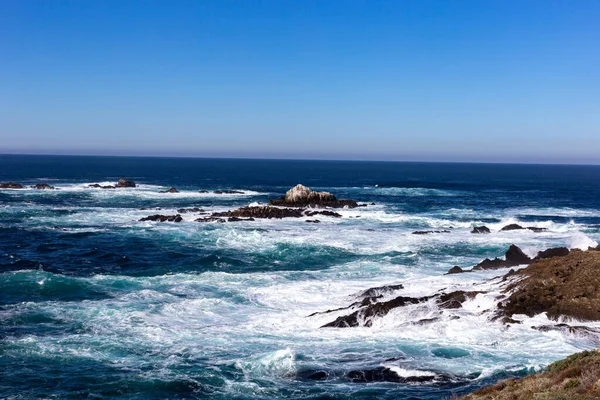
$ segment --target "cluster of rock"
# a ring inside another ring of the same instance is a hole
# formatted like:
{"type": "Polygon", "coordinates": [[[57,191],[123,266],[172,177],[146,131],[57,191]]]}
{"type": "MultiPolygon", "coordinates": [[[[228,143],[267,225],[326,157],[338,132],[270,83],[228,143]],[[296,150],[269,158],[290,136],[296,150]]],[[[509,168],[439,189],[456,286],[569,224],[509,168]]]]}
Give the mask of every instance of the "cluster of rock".
{"type": "Polygon", "coordinates": [[[529,264],[532,262],[554,257],[560,257],[568,255],[570,251],[568,248],[564,247],[547,249],[547,250],[538,252],[537,256],[532,259],[528,256],[518,247],[513,244],[509,248],[505,254],[505,259],[496,258],[492,260],[487,258],[482,261],[470,269],[463,269],[458,266],[452,268],[446,273],[449,274],[460,273],[481,270],[486,270],[512,267],[529,264]]]}
{"type": "MultiPolygon", "coordinates": [[[[4,183],[0,183],[0,189],[24,189],[26,188],[22,185],[18,183],[14,182],[2,182],[4,183]]],[[[40,190],[53,190],[56,189],[52,186],[48,184],[44,183],[34,185],[30,186],[30,188],[40,190]]]]}
{"type": "MultiPolygon", "coordinates": [[[[336,218],[342,218],[341,214],[332,210],[314,209],[318,207],[328,207],[337,208],[348,207],[352,208],[360,205],[353,200],[340,200],[330,193],[326,192],[316,192],[302,185],[298,185],[288,191],[285,196],[280,199],[268,201],[270,205],[256,206],[246,206],[238,209],[212,213],[211,215],[197,218],[195,222],[213,222],[222,223],[229,222],[252,221],[256,219],[274,219],[293,218],[314,217],[319,215],[336,218]]],[[[178,213],[196,212],[201,213],[205,211],[198,208],[179,209],[178,213]]],[[[216,191],[213,193],[224,194],[240,194],[244,192],[232,191],[216,191]]],[[[151,217],[158,221],[171,221],[166,215],[161,218],[151,217]]],[[[313,218],[305,221],[311,223],[318,223],[322,221],[313,218]]],[[[174,193],[178,192],[174,187],[165,192],[174,193]]]]}
{"type": "MultiPolygon", "coordinates": [[[[524,227],[517,224],[510,224],[503,227],[500,231],[504,231],[523,230],[527,229],[537,233],[547,231],[547,228],[531,227],[524,227]]],[[[471,233],[476,234],[488,234],[492,232],[488,227],[484,226],[474,226],[471,233]]]]}
{"type": "MultiPolygon", "coordinates": [[[[579,320],[600,321],[600,246],[585,251],[562,248],[554,248],[539,252],[533,260],[525,254],[516,245],[511,245],[505,255],[505,259],[485,260],[471,269],[493,269],[530,264],[519,271],[511,270],[499,280],[506,283],[503,292],[507,296],[498,303],[492,319],[501,320],[505,323],[520,323],[512,318],[515,314],[531,316],[546,312],[549,318],[556,320],[563,316],[579,320]]],[[[475,297],[484,291],[442,291],[427,296],[417,297],[399,296],[389,299],[389,295],[404,288],[402,284],[371,288],[360,294],[355,302],[346,307],[314,313],[309,316],[348,310],[353,312],[337,318],[321,327],[345,328],[362,326],[367,327],[372,326],[374,319],[382,317],[397,308],[429,302],[435,303],[440,310],[461,308],[464,302],[475,297]]],[[[600,331],[589,327],[559,324],[532,328],[545,331],[556,330],[590,335],[600,343],[600,331]]],[[[418,325],[436,322],[436,317],[413,322],[418,325]]]]}
{"type": "Polygon", "coordinates": [[[142,218],[138,221],[144,221],[163,222],[180,222],[183,220],[180,214],[172,215],[163,215],[155,214],[157,215],[153,215],[146,217],[142,218]]]}
{"type": "Polygon", "coordinates": [[[119,179],[117,183],[114,185],[108,185],[92,184],[87,186],[90,188],[113,189],[120,188],[132,188],[136,187],[136,183],[134,181],[125,179],[119,179]]]}
{"type": "Polygon", "coordinates": [[[328,192],[320,192],[314,191],[300,184],[299,184],[286,192],[286,194],[279,199],[273,199],[269,200],[269,204],[274,206],[297,207],[312,207],[349,208],[354,208],[359,206],[357,202],[353,200],[342,199],[338,199],[332,194],[328,192]]]}

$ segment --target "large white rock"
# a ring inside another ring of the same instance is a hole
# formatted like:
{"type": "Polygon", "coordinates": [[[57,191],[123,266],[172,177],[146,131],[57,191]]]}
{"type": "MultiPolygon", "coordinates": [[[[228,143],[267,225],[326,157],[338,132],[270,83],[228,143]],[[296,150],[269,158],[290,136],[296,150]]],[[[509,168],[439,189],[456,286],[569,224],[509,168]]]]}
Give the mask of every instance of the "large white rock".
{"type": "Polygon", "coordinates": [[[313,201],[317,202],[328,201],[335,201],[336,197],[332,194],[328,192],[317,192],[310,189],[301,184],[299,184],[294,187],[286,192],[285,201],[291,203],[308,202],[313,201]]]}

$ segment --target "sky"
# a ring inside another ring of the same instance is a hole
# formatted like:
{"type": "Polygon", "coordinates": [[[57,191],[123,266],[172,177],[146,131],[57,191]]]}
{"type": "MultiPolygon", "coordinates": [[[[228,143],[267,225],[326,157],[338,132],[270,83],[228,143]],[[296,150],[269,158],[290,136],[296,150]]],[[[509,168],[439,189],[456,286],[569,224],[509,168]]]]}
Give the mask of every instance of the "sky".
{"type": "Polygon", "coordinates": [[[384,1],[294,0],[111,1],[1,0],[0,5],[0,153],[183,156],[218,157],[554,163],[600,163],[600,1],[505,0],[447,1],[413,0],[384,1]]]}

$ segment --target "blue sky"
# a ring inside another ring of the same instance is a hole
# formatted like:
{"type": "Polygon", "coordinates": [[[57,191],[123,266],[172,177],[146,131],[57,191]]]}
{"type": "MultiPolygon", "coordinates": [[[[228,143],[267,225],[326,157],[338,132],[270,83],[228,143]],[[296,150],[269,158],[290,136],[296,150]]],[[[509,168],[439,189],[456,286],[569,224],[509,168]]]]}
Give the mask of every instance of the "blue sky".
{"type": "Polygon", "coordinates": [[[5,0],[0,2],[0,153],[88,154],[455,161],[600,163],[600,1],[538,1],[534,0],[422,1],[208,1],[51,1],[5,0]]]}

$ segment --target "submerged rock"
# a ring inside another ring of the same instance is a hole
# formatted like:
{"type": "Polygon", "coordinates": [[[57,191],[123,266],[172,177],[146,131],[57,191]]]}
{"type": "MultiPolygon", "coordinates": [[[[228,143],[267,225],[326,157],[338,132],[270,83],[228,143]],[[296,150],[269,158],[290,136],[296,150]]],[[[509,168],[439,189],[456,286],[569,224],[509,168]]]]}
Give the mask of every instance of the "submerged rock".
{"type": "Polygon", "coordinates": [[[160,191],[160,193],[179,193],[179,192],[175,187],[171,187],[170,189],[164,191],[160,191]]]}
{"type": "Polygon", "coordinates": [[[430,372],[428,371],[420,371],[414,376],[400,376],[390,368],[386,367],[377,367],[377,368],[361,370],[355,370],[348,372],[347,377],[354,382],[385,382],[408,383],[419,383],[430,382],[436,380],[436,374],[431,372],[431,376],[422,372],[430,372]]]}
{"type": "Polygon", "coordinates": [[[97,184],[91,184],[86,187],[93,188],[110,189],[115,189],[115,186],[109,185],[103,185],[105,186],[95,183],[97,184]]]}
{"type": "Polygon", "coordinates": [[[471,232],[473,234],[487,234],[491,233],[490,229],[488,227],[484,226],[475,226],[471,232]]]}
{"type": "Polygon", "coordinates": [[[329,216],[337,218],[341,218],[343,216],[342,215],[336,212],[331,211],[327,210],[323,210],[325,211],[307,211],[306,214],[307,216],[311,216],[320,215],[329,216]]]}
{"type": "Polygon", "coordinates": [[[231,190],[216,190],[212,193],[217,194],[243,194],[245,193],[241,191],[231,190]]]}
{"type": "Polygon", "coordinates": [[[531,227],[527,227],[527,229],[537,233],[544,232],[548,230],[547,228],[531,227]]]}
{"type": "Polygon", "coordinates": [[[321,221],[317,219],[308,219],[304,222],[311,223],[320,223],[321,221]]]}
{"type": "Polygon", "coordinates": [[[155,214],[157,215],[153,215],[146,217],[142,218],[138,221],[146,221],[165,222],[181,222],[182,218],[180,214],[174,215],[163,215],[155,214]]]}
{"type": "Polygon", "coordinates": [[[136,183],[134,181],[125,179],[119,179],[115,187],[120,188],[131,188],[136,187],[136,183]]]}
{"type": "Polygon", "coordinates": [[[211,216],[212,217],[207,217],[199,218],[194,221],[198,222],[212,222],[225,223],[226,221],[225,219],[211,216]]]}
{"type": "Polygon", "coordinates": [[[23,189],[23,187],[21,184],[14,182],[2,182],[4,183],[0,183],[0,189],[23,189]]]}
{"type": "Polygon", "coordinates": [[[450,233],[450,231],[448,230],[431,230],[427,231],[416,231],[412,232],[412,234],[417,235],[422,235],[440,233],[450,233]]]}
{"type": "Polygon", "coordinates": [[[284,196],[279,199],[273,199],[269,200],[269,204],[277,206],[298,207],[315,207],[319,206],[324,207],[341,208],[346,207],[353,208],[358,207],[357,201],[351,200],[337,199],[334,195],[328,192],[320,192],[314,191],[300,184],[287,191],[285,196],[284,196]]]}
{"type": "Polygon", "coordinates": [[[186,213],[200,213],[205,212],[205,210],[197,207],[192,207],[194,208],[182,208],[177,210],[177,212],[181,214],[186,213]]]}
{"type": "Polygon", "coordinates": [[[48,184],[44,183],[40,183],[32,186],[30,187],[39,190],[53,190],[56,189],[52,186],[48,184]]]}

